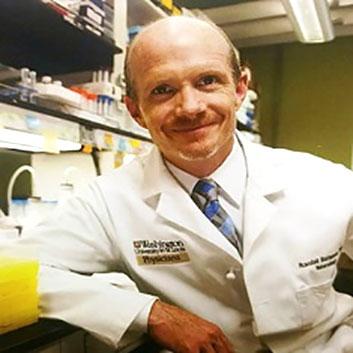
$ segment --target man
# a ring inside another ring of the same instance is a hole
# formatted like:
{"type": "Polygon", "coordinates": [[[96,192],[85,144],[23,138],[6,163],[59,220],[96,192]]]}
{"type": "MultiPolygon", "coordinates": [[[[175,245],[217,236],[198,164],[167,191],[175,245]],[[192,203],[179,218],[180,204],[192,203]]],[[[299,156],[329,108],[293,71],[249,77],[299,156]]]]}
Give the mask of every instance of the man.
{"type": "Polygon", "coordinates": [[[134,41],[128,53],[126,70],[128,86],[127,107],[134,119],[149,130],[156,146],[148,156],[142,157],[110,174],[98,178],[86,191],[71,199],[33,233],[25,237],[24,242],[38,244],[42,263],[40,282],[42,316],[59,318],[82,327],[115,346],[125,333],[146,333],[162,347],[177,353],[258,353],[263,352],[286,353],[353,353],[353,298],[334,292],[332,285],[336,272],[336,263],[342,250],[353,256],[353,174],[343,167],[306,154],[272,149],[247,142],[234,134],[235,123],[234,116],[246,92],[246,78],[241,72],[234,51],[220,30],[205,22],[195,19],[176,17],[161,20],[147,27],[134,41]]]}

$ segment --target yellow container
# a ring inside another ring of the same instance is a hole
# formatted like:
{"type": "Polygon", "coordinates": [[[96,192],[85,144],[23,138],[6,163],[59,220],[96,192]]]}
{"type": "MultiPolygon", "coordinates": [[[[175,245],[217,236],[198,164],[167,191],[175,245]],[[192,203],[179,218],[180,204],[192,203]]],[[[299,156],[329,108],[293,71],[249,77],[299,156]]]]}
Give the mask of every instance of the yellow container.
{"type": "Polygon", "coordinates": [[[160,3],[167,8],[167,9],[172,10],[173,6],[173,0],[160,0],[160,3]]]}
{"type": "Polygon", "coordinates": [[[175,6],[173,6],[172,13],[173,16],[180,16],[182,15],[182,11],[179,7],[175,6]]]}
{"type": "Polygon", "coordinates": [[[0,256],[0,334],[28,325],[37,321],[39,316],[39,311],[38,307],[39,301],[37,290],[39,265],[37,260],[8,256],[0,256]]]}

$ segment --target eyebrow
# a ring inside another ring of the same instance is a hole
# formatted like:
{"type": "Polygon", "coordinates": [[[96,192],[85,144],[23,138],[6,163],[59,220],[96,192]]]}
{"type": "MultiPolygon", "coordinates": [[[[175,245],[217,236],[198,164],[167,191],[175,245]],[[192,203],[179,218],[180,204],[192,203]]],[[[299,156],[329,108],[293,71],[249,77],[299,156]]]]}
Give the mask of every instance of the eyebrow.
{"type": "MultiPolygon", "coordinates": [[[[202,76],[209,75],[214,75],[222,77],[226,77],[228,75],[222,70],[220,70],[216,68],[211,68],[207,65],[202,65],[201,67],[191,68],[190,67],[189,73],[186,74],[186,76],[191,75],[189,76],[193,76],[197,78],[201,78],[202,76]]],[[[163,72],[158,75],[158,79],[154,80],[155,75],[153,75],[153,68],[152,71],[151,76],[153,77],[149,80],[145,81],[146,83],[144,88],[146,89],[152,87],[150,86],[156,87],[162,84],[167,84],[168,82],[176,79],[176,76],[173,70],[174,69],[166,70],[165,74],[164,72],[163,72]]]]}

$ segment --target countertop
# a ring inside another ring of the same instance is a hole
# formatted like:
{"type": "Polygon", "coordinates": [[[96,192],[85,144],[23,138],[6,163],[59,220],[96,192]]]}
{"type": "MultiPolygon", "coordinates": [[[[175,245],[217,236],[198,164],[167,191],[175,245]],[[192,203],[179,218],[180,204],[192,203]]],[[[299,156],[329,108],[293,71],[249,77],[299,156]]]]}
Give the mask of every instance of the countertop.
{"type": "Polygon", "coordinates": [[[0,335],[0,353],[28,353],[30,351],[54,342],[79,330],[79,328],[58,320],[40,319],[37,323],[0,335]]]}

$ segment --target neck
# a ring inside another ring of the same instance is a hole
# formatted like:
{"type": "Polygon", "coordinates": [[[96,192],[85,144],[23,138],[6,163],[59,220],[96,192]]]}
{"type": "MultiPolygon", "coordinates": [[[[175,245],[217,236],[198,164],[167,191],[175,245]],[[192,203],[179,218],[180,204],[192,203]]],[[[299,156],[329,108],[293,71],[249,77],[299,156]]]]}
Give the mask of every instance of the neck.
{"type": "Polygon", "coordinates": [[[198,178],[202,178],[207,177],[215,171],[225,160],[231,152],[233,147],[234,141],[231,143],[221,147],[219,151],[215,154],[208,158],[203,159],[187,160],[185,159],[176,161],[164,158],[174,165],[180,169],[198,178]]]}

